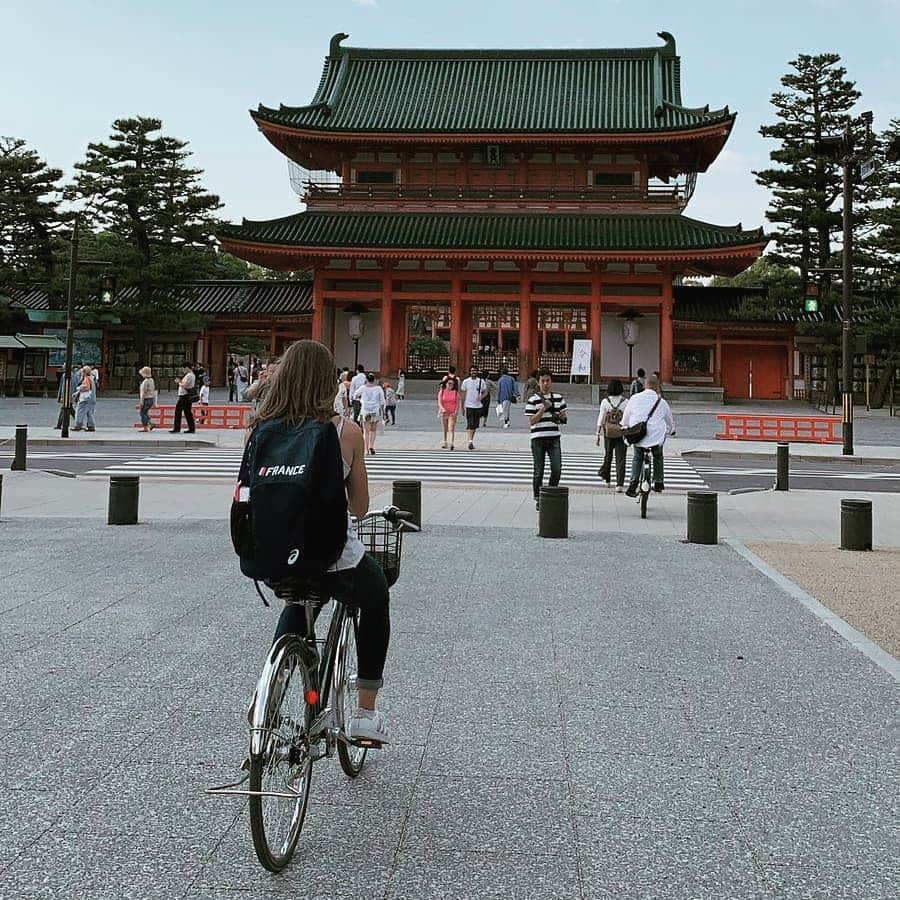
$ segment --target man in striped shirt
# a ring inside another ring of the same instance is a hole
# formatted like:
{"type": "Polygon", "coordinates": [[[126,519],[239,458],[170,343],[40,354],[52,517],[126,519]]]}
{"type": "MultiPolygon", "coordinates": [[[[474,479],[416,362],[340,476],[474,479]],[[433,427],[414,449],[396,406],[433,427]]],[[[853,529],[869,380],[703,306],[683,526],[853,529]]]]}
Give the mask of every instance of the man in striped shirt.
{"type": "Polygon", "coordinates": [[[533,489],[536,508],[539,509],[539,495],[544,476],[545,458],[549,455],[551,471],[549,482],[550,487],[559,485],[562,462],[559,425],[567,422],[566,402],[561,395],[552,391],[552,378],[550,370],[545,367],[539,371],[538,392],[527,398],[524,412],[530,424],[531,432],[531,445],[533,457],[533,489]]]}

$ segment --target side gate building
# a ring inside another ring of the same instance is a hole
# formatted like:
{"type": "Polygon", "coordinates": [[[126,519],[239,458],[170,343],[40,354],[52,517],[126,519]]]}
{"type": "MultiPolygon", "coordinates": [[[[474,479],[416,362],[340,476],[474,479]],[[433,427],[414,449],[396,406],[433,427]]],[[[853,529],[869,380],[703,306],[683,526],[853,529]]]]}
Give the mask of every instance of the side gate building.
{"type": "Polygon", "coordinates": [[[484,50],[362,49],[345,45],[346,34],[333,37],[318,88],[308,106],[260,107],[251,114],[261,133],[294,164],[306,210],[284,218],[226,226],[219,234],[225,249],[246,260],[280,270],[308,270],[313,278],[311,336],[330,345],[339,364],[354,360],[353,330],[361,363],[381,373],[432,370],[451,363],[524,373],[545,364],[559,375],[569,375],[574,340],[592,340],[591,380],[629,376],[629,351],[622,334],[629,319],[633,365],[660,372],[665,383],[728,387],[732,396],[793,396],[793,323],[714,322],[722,293],[707,311],[699,288],[692,291],[691,309],[700,309],[695,328],[678,314],[678,286],[684,276],[739,273],[761,254],[768,240],[762,230],[706,223],[684,215],[697,181],[721,152],[736,119],[728,108],[687,107],[681,98],[681,62],[673,36],[663,31],[660,45],[648,48],[583,50],[484,50]],[[447,349],[441,359],[423,359],[417,351],[423,337],[439,338],[447,349]]]}

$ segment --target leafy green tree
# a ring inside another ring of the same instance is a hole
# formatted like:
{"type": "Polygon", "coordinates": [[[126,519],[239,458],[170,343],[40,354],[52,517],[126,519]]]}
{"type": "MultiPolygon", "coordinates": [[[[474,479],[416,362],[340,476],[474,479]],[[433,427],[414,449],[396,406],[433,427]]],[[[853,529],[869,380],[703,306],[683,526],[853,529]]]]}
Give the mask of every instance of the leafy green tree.
{"type": "Polygon", "coordinates": [[[713,279],[712,286],[718,286],[752,288],[763,287],[767,289],[767,295],[763,297],[748,297],[743,301],[740,313],[744,318],[755,319],[775,317],[780,313],[791,313],[799,311],[802,307],[802,283],[797,270],[789,266],[776,262],[772,255],[764,255],[753,262],[751,266],[743,272],[731,277],[718,276],[713,279]]]}
{"type": "Polygon", "coordinates": [[[62,196],[62,171],[50,167],[20,138],[0,137],[0,285],[16,282],[38,282],[44,286],[55,306],[62,295],[64,271],[60,265],[60,230],[65,228],[70,216],[59,209],[62,196]]]}
{"type": "Polygon", "coordinates": [[[136,287],[118,303],[117,313],[135,329],[135,343],[139,356],[144,356],[148,332],[178,327],[181,317],[172,289],[177,283],[215,275],[216,259],[214,234],[217,224],[215,212],[222,206],[218,197],[205,191],[200,182],[201,170],[189,167],[188,143],[162,133],[162,121],[156,118],[139,117],[115,120],[108,143],[89,143],[85,160],[76,164],[76,179],[67,196],[82,203],[91,231],[106,233],[103,257],[113,261],[119,288],[136,287]]]}

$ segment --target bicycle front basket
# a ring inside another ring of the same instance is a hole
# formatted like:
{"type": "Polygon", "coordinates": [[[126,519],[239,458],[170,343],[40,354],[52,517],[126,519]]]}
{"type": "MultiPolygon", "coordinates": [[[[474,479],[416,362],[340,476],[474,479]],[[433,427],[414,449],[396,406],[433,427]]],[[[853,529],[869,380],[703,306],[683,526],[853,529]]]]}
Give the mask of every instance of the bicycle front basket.
{"type": "Polygon", "coordinates": [[[399,576],[403,531],[402,527],[393,525],[382,517],[374,517],[360,523],[358,529],[359,537],[369,554],[373,556],[383,570],[389,587],[396,583],[399,576]]]}

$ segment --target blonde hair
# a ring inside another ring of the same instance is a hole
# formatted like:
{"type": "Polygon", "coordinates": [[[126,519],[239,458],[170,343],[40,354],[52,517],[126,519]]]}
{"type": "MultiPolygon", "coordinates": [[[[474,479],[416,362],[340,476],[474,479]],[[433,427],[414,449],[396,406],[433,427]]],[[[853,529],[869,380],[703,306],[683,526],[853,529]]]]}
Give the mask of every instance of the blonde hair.
{"type": "Polygon", "coordinates": [[[283,418],[291,425],[299,425],[308,420],[327,421],[334,416],[333,406],[335,393],[334,372],[335,368],[332,354],[322,343],[310,340],[300,340],[290,346],[281,358],[274,375],[267,380],[267,391],[252,422],[251,427],[261,421],[283,418]]]}

